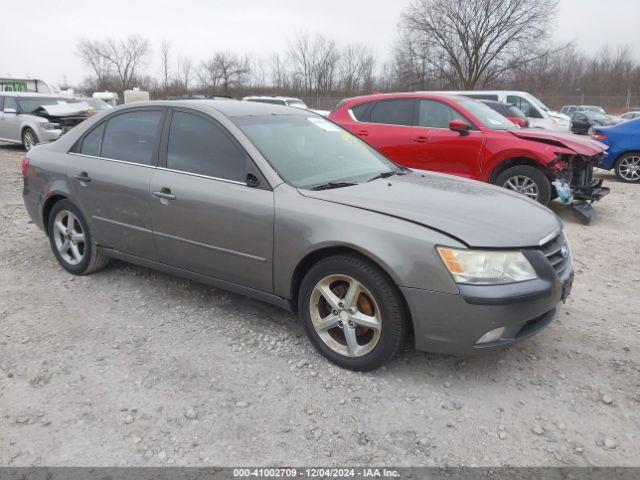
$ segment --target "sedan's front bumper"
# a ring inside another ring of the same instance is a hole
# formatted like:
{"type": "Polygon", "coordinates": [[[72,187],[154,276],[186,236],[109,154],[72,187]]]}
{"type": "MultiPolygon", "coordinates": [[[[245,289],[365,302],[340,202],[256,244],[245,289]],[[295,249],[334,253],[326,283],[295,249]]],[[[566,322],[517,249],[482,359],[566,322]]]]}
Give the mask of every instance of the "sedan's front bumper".
{"type": "Polygon", "coordinates": [[[49,129],[39,128],[36,130],[36,134],[40,143],[52,142],[58,139],[62,134],[62,129],[49,129]]]}
{"type": "Polygon", "coordinates": [[[573,272],[570,266],[559,276],[540,252],[526,253],[540,277],[535,280],[507,285],[485,286],[460,285],[460,294],[447,294],[402,286],[401,290],[407,302],[412,317],[416,349],[430,352],[463,355],[506,346],[533,336],[552,322],[569,292],[573,277],[573,272]],[[483,344],[478,341],[486,334],[503,326],[503,331],[498,339],[483,344]]]}

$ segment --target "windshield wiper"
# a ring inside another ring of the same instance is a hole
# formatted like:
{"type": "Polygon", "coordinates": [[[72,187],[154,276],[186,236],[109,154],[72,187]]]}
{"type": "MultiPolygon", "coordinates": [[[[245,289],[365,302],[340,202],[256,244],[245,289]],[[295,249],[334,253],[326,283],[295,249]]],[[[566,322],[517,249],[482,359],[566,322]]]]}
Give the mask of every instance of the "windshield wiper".
{"type": "Polygon", "coordinates": [[[386,172],[383,172],[376,175],[368,180],[366,182],[370,182],[374,180],[379,179],[387,178],[394,175],[403,175],[407,173],[408,172],[401,172],[390,171],[386,172]]]}
{"type": "Polygon", "coordinates": [[[327,182],[329,183],[322,184],[311,188],[310,190],[318,191],[319,190],[325,190],[345,187],[357,185],[356,183],[350,182],[327,182]]]}

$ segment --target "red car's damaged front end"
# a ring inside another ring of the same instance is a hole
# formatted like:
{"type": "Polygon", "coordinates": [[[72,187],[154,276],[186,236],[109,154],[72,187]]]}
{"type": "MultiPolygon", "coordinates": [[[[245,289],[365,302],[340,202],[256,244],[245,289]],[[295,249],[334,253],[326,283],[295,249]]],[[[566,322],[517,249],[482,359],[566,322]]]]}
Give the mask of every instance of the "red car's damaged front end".
{"type": "Polygon", "coordinates": [[[602,186],[602,180],[593,179],[593,169],[606,154],[606,146],[599,142],[568,133],[537,129],[521,129],[501,115],[480,102],[468,98],[441,94],[400,93],[363,96],[343,101],[328,117],[357,135],[396,163],[411,168],[436,171],[492,183],[521,193],[545,205],[556,197],[573,209],[586,224],[595,217],[591,204],[608,194],[610,189],[602,186]]]}
{"type": "Polygon", "coordinates": [[[606,148],[602,143],[589,139],[577,137],[571,133],[530,130],[519,130],[510,132],[516,137],[533,142],[539,142],[553,147],[553,159],[547,163],[547,172],[557,190],[569,189],[570,197],[560,198],[565,203],[570,204],[572,200],[586,202],[591,202],[599,200],[609,192],[608,188],[602,186],[603,180],[593,178],[594,167],[598,165],[606,154],[606,148]]]}

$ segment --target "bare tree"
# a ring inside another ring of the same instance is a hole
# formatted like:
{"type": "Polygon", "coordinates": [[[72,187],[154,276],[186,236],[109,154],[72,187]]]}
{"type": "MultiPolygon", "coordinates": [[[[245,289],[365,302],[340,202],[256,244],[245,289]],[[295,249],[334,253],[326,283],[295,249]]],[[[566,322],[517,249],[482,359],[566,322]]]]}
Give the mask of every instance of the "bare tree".
{"type": "Polygon", "coordinates": [[[147,40],[139,36],[131,36],[118,40],[110,38],[102,41],[98,40],[93,41],[83,40],[78,44],[77,53],[85,64],[91,67],[97,75],[102,74],[113,75],[118,89],[120,92],[133,87],[136,83],[136,79],[145,63],[150,52],[150,44],[147,40]]]}
{"type": "Polygon", "coordinates": [[[169,87],[170,79],[170,46],[169,42],[164,38],[161,43],[160,50],[161,69],[162,77],[162,86],[164,91],[164,95],[167,96],[169,87]]]}
{"type": "Polygon", "coordinates": [[[375,64],[375,57],[366,45],[356,44],[354,45],[348,45],[342,49],[339,64],[339,79],[340,89],[348,96],[352,95],[357,92],[371,90],[373,83],[373,71],[375,64]]]}
{"type": "Polygon", "coordinates": [[[237,88],[243,85],[247,80],[250,70],[250,63],[248,57],[241,57],[234,53],[230,52],[216,52],[214,56],[202,63],[198,74],[201,84],[205,90],[215,91],[219,90],[223,93],[228,94],[232,88],[237,88]]]}
{"type": "Polygon", "coordinates": [[[335,41],[322,35],[318,35],[312,39],[308,34],[298,34],[290,46],[289,51],[289,58],[292,68],[294,82],[298,82],[303,86],[305,94],[312,94],[316,96],[316,103],[321,95],[332,90],[335,83],[338,63],[340,56],[335,41]]]}
{"type": "Polygon", "coordinates": [[[270,75],[270,79],[271,83],[276,89],[280,90],[291,89],[290,75],[286,64],[286,60],[277,52],[271,55],[269,59],[270,75]]]}
{"type": "Polygon", "coordinates": [[[539,47],[549,35],[550,20],[556,12],[558,0],[413,0],[402,14],[400,30],[409,34],[409,38],[423,50],[430,50],[432,55],[428,60],[432,67],[438,70],[459,88],[474,89],[497,79],[511,68],[531,62],[546,52],[540,52],[539,47]]]}
{"type": "Polygon", "coordinates": [[[98,89],[106,88],[107,81],[112,72],[112,65],[102,54],[102,50],[101,46],[98,42],[94,42],[87,40],[81,40],[76,47],[76,53],[80,58],[83,64],[92,69],[95,76],[95,81],[98,89]]]}
{"type": "Polygon", "coordinates": [[[184,91],[188,91],[191,82],[191,78],[193,67],[193,63],[191,57],[181,56],[178,61],[178,71],[177,76],[178,82],[184,91]]]}

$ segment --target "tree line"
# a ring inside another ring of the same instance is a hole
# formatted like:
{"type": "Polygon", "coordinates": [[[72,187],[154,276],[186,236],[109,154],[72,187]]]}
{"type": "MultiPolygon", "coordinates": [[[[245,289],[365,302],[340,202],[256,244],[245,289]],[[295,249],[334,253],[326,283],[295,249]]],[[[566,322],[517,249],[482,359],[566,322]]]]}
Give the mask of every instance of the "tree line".
{"type": "Polygon", "coordinates": [[[300,96],[314,100],[317,106],[326,97],[338,98],[380,91],[398,91],[497,88],[527,90],[542,98],[556,95],[589,96],[597,95],[640,96],[640,63],[630,47],[604,47],[594,54],[582,52],[575,44],[553,45],[550,41],[558,0],[411,0],[403,12],[397,26],[397,39],[391,47],[391,57],[384,59],[363,42],[341,46],[326,34],[299,33],[290,38],[287,49],[264,58],[228,51],[215,51],[207,58],[197,60],[182,52],[176,52],[168,41],[163,40],[155,52],[149,40],[137,35],[119,39],[81,40],[76,47],[76,53],[91,73],[80,88],[87,91],[108,90],[120,92],[136,86],[150,91],[153,98],[190,94],[216,94],[236,96],[247,94],[275,94],[300,96]]]}

